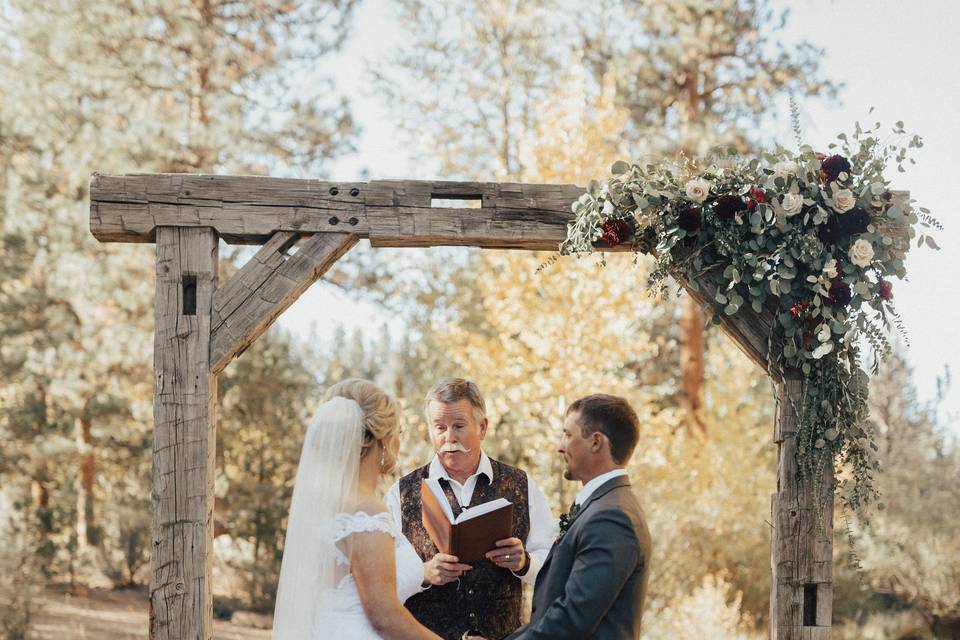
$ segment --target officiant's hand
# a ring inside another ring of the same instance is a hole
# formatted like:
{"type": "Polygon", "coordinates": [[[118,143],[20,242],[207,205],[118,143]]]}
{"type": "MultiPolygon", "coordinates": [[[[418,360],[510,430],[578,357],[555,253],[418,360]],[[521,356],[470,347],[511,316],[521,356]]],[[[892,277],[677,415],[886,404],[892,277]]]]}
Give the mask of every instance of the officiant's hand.
{"type": "Polygon", "coordinates": [[[459,563],[457,557],[449,554],[437,553],[434,557],[424,563],[424,581],[433,585],[442,585],[456,580],[466,572],[473,568],[471,565],[463,564],[459,563]]]}
{"type": "Polygon", "coordinates": [[[496,541],[497,548],[487,553],[486,557],[499,567],[505,568],[515,573],[522,571],[526,562],[526,556],[523,544],[520,539],[514,537],[496,541]]]}

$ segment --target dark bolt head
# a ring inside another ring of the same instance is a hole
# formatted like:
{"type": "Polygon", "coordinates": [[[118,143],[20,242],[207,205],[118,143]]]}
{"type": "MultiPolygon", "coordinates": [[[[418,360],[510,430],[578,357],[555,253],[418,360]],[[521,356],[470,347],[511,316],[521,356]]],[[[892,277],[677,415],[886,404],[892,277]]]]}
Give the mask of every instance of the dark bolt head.
{"type": "Polygon", "coordinates": [[[356,226],[359,222],[358,218],[354,217],[350,217],[348,221],[351,226],[356,226]]]}
{"type": "Polygon", "coordinates": [[[339,218],[335,216],[334,216],[329,219],[329,224],[333,225],[337,225],[339,222],[339,218]]]}
{"type": "Polygon", "coordinates": [[[355,197],[359,195],[360,191],[357,187],[353,187],[350,191],[350,195],[355,197]]]}
{"type": "Polygon", "coordinates": [[[339,191],[340,190],[336,187],[331,187],[329,190],[330,195],[334,196],[338,195],[339,191]]]}

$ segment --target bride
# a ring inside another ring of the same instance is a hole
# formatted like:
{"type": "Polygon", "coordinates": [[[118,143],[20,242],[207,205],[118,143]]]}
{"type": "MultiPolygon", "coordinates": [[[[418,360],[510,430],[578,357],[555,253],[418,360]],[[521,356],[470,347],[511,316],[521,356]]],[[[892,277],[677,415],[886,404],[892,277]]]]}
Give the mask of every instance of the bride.
{"type": "Polygon", "coordinates": [[[399,446],[399,408],[396,401],[369,380],[346,380],[332,387],[325,402],[312,418],[304,441],[292,498],[274,616],[273,633],[274,640],[368,639],[389,638],[421,640],[440,638],[418,623],[401,602],[421,590],[423,564],[375,492],[380,474],[390,473],[396,465],[399,446]]]}

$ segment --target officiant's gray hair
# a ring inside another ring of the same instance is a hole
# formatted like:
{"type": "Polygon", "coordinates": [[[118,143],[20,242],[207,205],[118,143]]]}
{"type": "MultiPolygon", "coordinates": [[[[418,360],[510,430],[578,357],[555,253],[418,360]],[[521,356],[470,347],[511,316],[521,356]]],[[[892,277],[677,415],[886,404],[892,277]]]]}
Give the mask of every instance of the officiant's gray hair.
{"type": "Polygon", "coordinates": [[[430,403],[435,401],[447,404],[454,403],[465,398],[471,404],[476,421],[478,425],[486,418],[485,402],[476,383],[462,378],[445,378],[436,383],[428,392],[425,398],[424,411],[429,422],[430,418],[430,403]]]}

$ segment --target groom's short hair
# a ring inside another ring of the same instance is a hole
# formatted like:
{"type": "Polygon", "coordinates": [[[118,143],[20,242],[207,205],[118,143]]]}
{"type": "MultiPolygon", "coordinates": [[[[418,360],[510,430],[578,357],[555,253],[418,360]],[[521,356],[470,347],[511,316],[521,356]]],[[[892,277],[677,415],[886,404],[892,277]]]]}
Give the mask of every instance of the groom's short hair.
{"type": "Polygon", "coordinates": [[[616,463],[621,465],[627,462],[635,449],[639,439],[639,420],[635,411],[625,398],[607,394],[592,394],[576,400],[567,408],[566,415],[577,413],[583,438],[598,431],[605,435],[609,441],[612,458],[616,463]]]}
{"type": "Polygon", "coordinates": [[[425,398],[424,411],[429,422],[430,418],[430,402],[440,402],[446,404],[454,403],[466,398],[473,409],[473,413],[478,426],[486,416],[485,402],[476,383],[462,378],[445,378],[436,383],[428,392],[425,398]]]}

